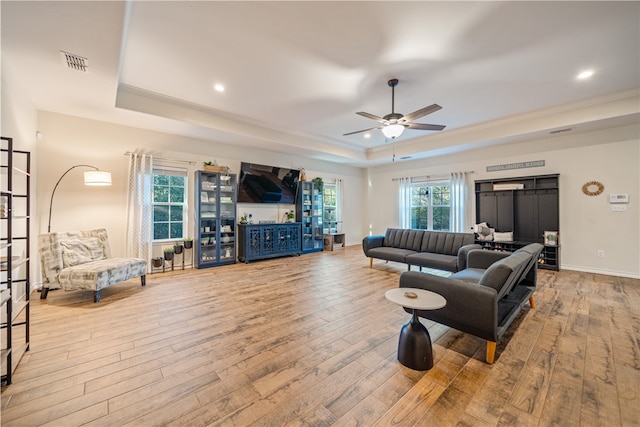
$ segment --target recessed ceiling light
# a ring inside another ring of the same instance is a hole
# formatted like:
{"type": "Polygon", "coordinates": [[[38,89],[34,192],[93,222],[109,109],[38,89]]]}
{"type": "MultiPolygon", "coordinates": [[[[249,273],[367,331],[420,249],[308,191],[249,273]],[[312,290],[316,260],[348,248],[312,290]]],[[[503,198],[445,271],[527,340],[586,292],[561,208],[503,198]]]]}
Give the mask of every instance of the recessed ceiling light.
{"type": "Polygon", "coordinates": [[[218,92],[223,92],[225,91],[225,87],[221,84],[218,83],[214,85],[214,90],[218,92]]]}
{"type": "Polygon", "coordinates": [[[371,138],[371,134],[370,133],[366,133],[363,135],[365,139],[367,139],[371,138]]]}
{"type": "Polygon", "coordinates": [[[594,73],[593,70],[586,70],[581,72],[577,75],[577,79],[583,80],[592,77],[594,73]]]}

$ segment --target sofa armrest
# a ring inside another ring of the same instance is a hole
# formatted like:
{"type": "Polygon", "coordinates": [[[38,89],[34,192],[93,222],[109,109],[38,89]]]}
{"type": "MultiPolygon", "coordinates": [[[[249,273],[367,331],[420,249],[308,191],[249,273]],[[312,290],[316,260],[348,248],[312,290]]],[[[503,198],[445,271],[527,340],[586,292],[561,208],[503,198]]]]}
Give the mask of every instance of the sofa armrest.
{"type": "Polygon", "coordinates": [[[482,246],[478,244],[468,244],[470,245],[465,245],[461,247],[458,251],[457,260],[457,271],[464,270],[467,266],[467,257],[469,252],[473,250],[477,250],[482,249],[482,246]]]}
{"type": "Polygon", "coordinates": [[[423,289],[437,293],[444,297],[447,301],[446,306],[438,310],[418,311],[420,316],[488,340],[497,341],[498,305],[496,289],[459,280],[421,273],[408,271],[401,274],[399,286],[402,287],[423,289]]]}
{"type": "Polygon", "coordinates": [[[384,235],[376,235],[374,236],[367,236],[363,238],[363,250],[366,256],[368,256],[368,251],[371,249],[383,246],[384,239],[384,235]]]}
{"type": "Polygon", "coordinates": [[[487,269],[494,263],[511,255],[511,252],[498,251],[479,249],[475,249],[468,252],[467,257],[467,261],[466,268],[487,269]]]}

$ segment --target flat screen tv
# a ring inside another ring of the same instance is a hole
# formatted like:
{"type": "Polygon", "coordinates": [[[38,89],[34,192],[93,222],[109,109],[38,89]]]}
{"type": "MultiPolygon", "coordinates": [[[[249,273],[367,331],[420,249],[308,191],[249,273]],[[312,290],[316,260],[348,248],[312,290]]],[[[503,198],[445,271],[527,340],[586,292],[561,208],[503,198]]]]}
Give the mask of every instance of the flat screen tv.
{"type": "Polygon", "coordinates": [[[300,174],[300,170],[259,164],[242,162],[241,167],[239,180],[238,203],[245,203],[295,204],[296,199],[296,193],[300,174]]]}

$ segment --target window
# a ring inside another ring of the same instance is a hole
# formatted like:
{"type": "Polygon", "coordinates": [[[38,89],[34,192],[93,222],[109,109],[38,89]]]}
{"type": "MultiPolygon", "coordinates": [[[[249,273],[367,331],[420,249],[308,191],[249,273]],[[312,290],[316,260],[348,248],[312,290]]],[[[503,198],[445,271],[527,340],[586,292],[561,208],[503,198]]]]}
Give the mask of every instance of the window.
{"type": "Polygon", "coordinates": [[[451,188],[448,182],[420,182],[411,184],[411,228],[441,231],[446,231],[450,230],[450,223],[451,201],[450,194],[451,188]]]}
{"type": "Polygon", "coordinates": [[[186,205],[186,171],[182,170],[175,170],[167,168],[159,169],[154,168],[153,177],[153,240],[182,239],[185,234],[186,223],[185,219],[186,205]]]}
{"type": "Polygon", "coordinates": [[[337,187],[335,183],[325,183],[323,190],[323,199],[324,203],[323,214],[323,223],[325,226],[324,232],[327,234],[337,232],[337,217],[338,213],[337,208],[337,187]]]}

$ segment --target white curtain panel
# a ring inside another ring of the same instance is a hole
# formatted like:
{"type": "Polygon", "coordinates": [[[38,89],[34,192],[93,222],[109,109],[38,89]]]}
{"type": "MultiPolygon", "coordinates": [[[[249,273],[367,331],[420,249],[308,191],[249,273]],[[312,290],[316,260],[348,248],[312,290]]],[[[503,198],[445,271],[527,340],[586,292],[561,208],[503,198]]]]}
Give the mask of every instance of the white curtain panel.
{"type": "Polygon", "coordinates": [[[341,227],[341,223],[343,219],[344,193],[344,183],[342,179],[336,179],[336,194],[337,208],[336,219],[340,225],[338,230],[335,231],[340,232],[341,227]]]}
{"type": "Polygon", "coordinates": [[[451,222],[451,231],[458,232],[469,232],[471,225],[471,218],[469,198],[468,172],[453,172],[450,174],[451,196],[451,214],[450,218],[451,222]]]}
{"type": "Polygon", "coordinates": [[[399,224],[399,228],[407,229],[411,227],[411,178],[407,177],[402,177],[397,179],[398,185],[398,202],[399,224]]]}
{"type": "Polygon", "coordinates": [[[130,153],[129,158],[128,187],[127,226],[126,252],[128,257],[141,258],[146,260],[148,272],[150,271],[150,262],[152,255],[152,197],[153,161],[151,155],[130,153]]]}

